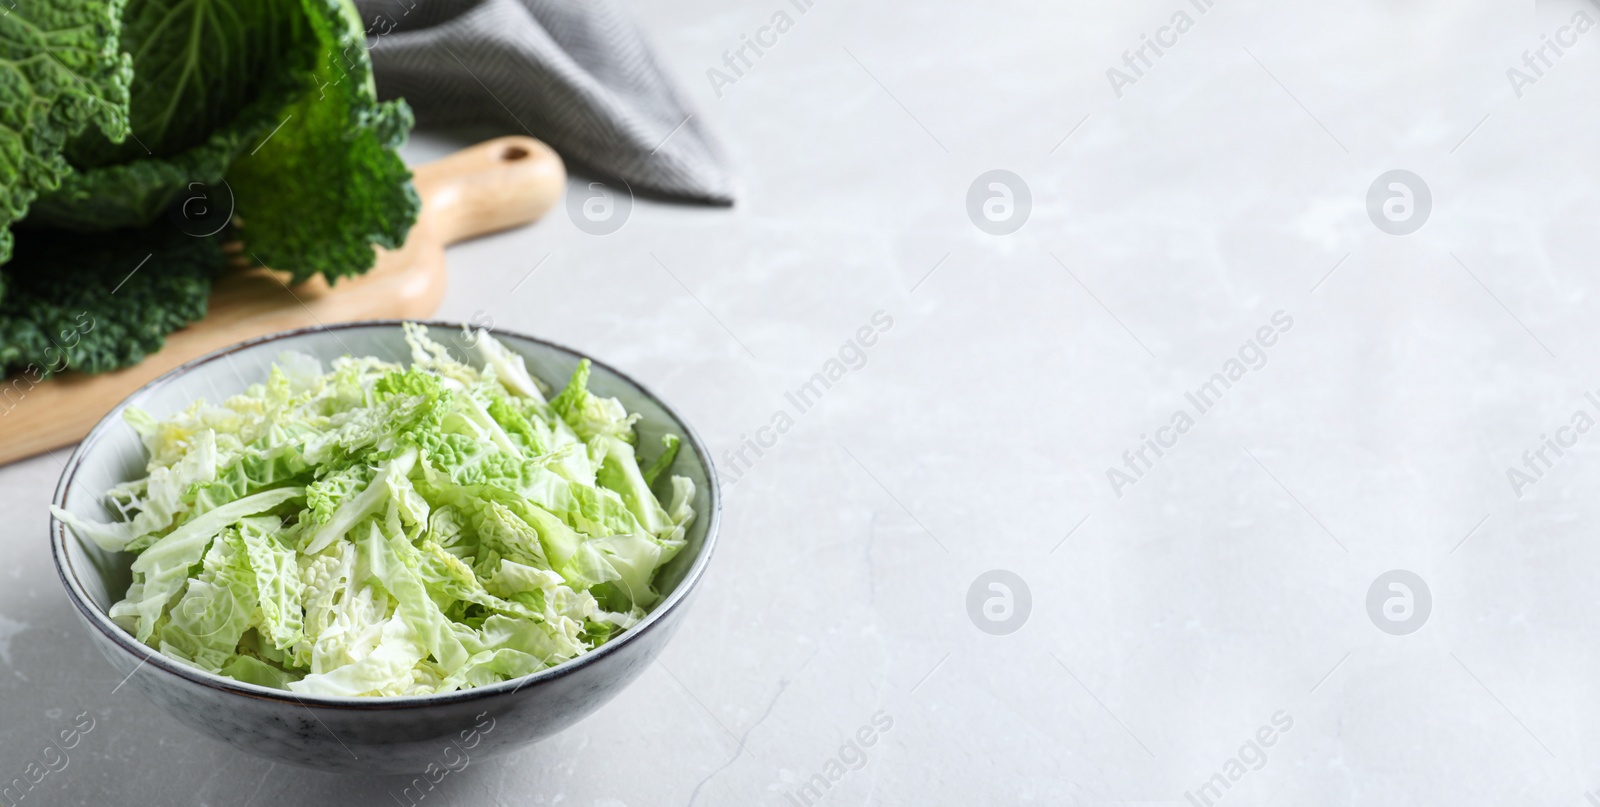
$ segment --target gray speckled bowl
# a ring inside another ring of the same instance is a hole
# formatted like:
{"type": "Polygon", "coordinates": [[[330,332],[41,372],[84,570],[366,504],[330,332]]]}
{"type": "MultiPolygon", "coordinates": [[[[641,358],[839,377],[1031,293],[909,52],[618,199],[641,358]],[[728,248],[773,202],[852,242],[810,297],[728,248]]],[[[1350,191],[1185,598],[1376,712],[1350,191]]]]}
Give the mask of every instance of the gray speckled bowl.
{"type": "MultiPolygon", "coordinates": [[[[235,681],[167,659],[137,641],[108,618],[107,611],[127,590],[132,554],[106,552],[72,534],[54,518],[50,524],[54,560],[68,594],[102,653],[125,679],[182,722],[245,751],[282,762],[333,771],[416,773],[422,787],[428,786],[427,772],[458,768],[464,758],[478,759],[521,747],[558,732],[600,707],[640,674],[671,637],[712,554],[721,506],[710,453],[694,431],[653,394],[615,369],[594,361],[590,385],[599,395],[614,396],[643,419],[636,425],[643,445],[656,445],[665,431],[682,435],[685,445],[670,472],[694,479],[696,518],[683,551],[656,578],[664,598],[644,621],[588,655],[520,679],[444,695],[372,699],[303,696],[235,681]]],[[[141,474],[146,460],[137,435],[122,421],[122,410],[135,405],[161,417],[202,398],[221,400],[264,378],[273,360],[285,349],[307,353],[328,361],[348,353],[409,363],[399,321],[377,321],[295,331],[256,339],[197,359],[162,376],[128,398],[99,423],[72,454],[56,491],[54,503],[72,513],[108,521],[101,494],[111,486],[141,474]]],[[[494,335],[525,358],[530,372],[552,384],[565,381],[581,357],[572,350],[527,336],[498,332],[494,335]]],[[[434,337],[462,357],[459,323],[429,323],[434,337]]]]}

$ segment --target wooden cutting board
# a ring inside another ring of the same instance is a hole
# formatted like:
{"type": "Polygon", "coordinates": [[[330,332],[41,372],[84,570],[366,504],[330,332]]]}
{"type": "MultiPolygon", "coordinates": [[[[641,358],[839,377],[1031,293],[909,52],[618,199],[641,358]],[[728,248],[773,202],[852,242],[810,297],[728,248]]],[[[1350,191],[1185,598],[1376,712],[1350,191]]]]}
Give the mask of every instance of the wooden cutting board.
{"type": "Polygon", "coordinates": [[[528,136],[493,139],[414,169],[414,181],[422,201],[421,212],[403,247],[394,251],[380,250],[375,268],[360,277],[343,279],[332,288],[321,277],[293,286],[284,285],[287,275],[262,268],[232,273],[216,283],[206,318],[169,336],[163,349],[134,366],[96,376],[67,372],[33,386],[22,376],[5,379],[0,402],[0,465],[79,441],[114,406],[149,381],[194,358],[250,338],[286,330],[348,321],[387,318],[425,318],[435,313],[448,281],[444,247],[457,241],[534,222],[559,200],[565,187],[565,169],[559,157],[545,144],[528,136]]]}

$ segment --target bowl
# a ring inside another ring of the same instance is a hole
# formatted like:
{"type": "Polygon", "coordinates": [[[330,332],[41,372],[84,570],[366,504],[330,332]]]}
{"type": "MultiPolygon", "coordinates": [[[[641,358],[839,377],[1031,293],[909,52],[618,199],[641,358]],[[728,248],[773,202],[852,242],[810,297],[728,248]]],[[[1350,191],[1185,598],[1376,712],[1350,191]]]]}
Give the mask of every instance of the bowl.
{"type": "MultiPolygon", "coordinates": [[[[643,621],[590,653],[533,674],[491,686],[438,695],[374,698],[304,696],[240,682],[168,659],[114,624],[106,612],[127,591],[133,554],[107,552],[79,538],[53,517],[50,523],[53,559],[68,595],[96,645],[122,679],[184,724],[251,754],[294,765],[341,772],[415,773],[416,800],[432,787],[426,774],[523,747],[564,729],[602,706],[639,675],[672,637],[712,555],[721,509],[712,455],[692,428],[659,398],[621,372],[593,359],[589,388],[602,396],[613,396],[642,417],[636,425],[642,445],[658,445],[663,432],[679,434],[684,443],[670,472],[694,480],[696,517],[684,548],[655,578],[664,598],[643,621]]],[[[406,365],[410,355],[399,320],[347,323],[257,338],[198,358],[152,381],[105,415],[72,454],[55,491],[54,504],[77,516],[111,521],[101,495],[113,485],[143,474],[146,458],[137,434],[121,418],[125,409],[135,406],[161,417],[179,410],[201,397],[218,402],[265,378],[274,360],[287,349],[309,354],[327,362],[342,355],[371,355],[406,365]]],[[[530,373],[551,383],[566,379],[583,356],[570,349],[528,336],[498,331],[493,335],[525,359],[530,373]]],[[[434,337],[460,359],[468,359],[459,323],[427,322],[434,337]]]]}

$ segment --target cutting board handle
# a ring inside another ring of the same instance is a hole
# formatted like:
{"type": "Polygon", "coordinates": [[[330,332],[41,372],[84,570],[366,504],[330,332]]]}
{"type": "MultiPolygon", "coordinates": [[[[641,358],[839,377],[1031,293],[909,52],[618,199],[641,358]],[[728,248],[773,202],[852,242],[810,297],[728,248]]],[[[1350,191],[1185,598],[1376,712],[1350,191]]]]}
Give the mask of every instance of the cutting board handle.
{"type": "Polygon", "coordinates": [[[508,136],[486,141],[417,168],[413,180],[443,243],[451,243],[531,223],[548,211],[560,198],[565,185],[564,164],[552,149],[532,137],[508,136]]]}

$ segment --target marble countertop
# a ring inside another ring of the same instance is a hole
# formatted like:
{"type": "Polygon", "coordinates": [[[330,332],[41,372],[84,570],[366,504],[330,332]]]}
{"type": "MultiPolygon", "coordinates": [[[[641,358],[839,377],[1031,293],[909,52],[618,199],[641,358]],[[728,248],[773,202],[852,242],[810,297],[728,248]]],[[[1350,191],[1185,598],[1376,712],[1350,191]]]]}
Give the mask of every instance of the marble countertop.
{"type": "MultiPolygon", "coordinates": [[[[1134,804],[1600,804],[1596,691],[1600,496],[1600,372],[1596,279],[1600,8],[1584,2],[1283,4],[1189,1],[984,4],[690,1],[631,5],[708,123],[723,135],[743,185],[733,210],[637,201],[615,229],[559,208],[537,225],[452,248],[452,283],[439,315],[553,338],[624,368],[673,402],[711,444],[728,479],[722,544],[690,617],[655,667],[592,718],[521,754],[473,762],[427,800],[449,805],[1134,804]],[[790,24],[731,84],[707,75],[779,13],[790,24]]],[[[96,726],[24,804],[387,804],[401,781],[289,770],[207,742],[119,684],[72,614],[46,552],[47,505],[66,451],[0,468],[0,518],[12,532],[0,580],[0,781],[20,773],[55,732],[87,712],[96,726]]],[[[470,142],[471,133],[419,132],[406,152],[420,162],[470,142]]]]}

